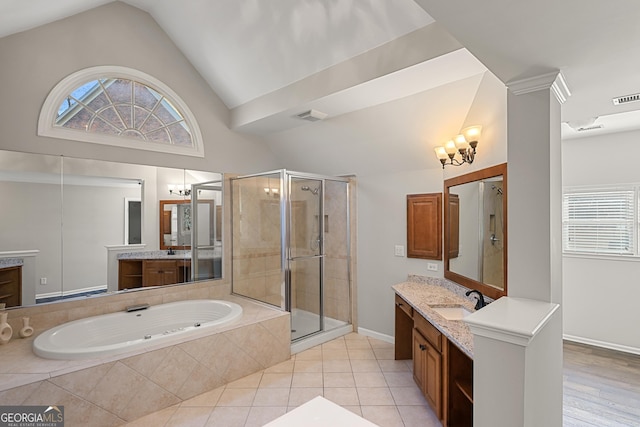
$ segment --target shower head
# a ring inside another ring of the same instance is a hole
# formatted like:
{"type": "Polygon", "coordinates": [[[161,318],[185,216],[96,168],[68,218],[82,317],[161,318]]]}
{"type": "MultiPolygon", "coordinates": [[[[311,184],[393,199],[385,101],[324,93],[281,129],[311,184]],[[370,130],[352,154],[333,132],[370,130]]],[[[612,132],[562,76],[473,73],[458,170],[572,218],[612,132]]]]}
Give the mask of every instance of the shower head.
{"type": "Polygon", "coordinates": [[[313,195],[317,195],[319,191],[319,187],[312,189],[308,186],[302,186],[301,189],[303,191],[310,191],[313,195]]]}

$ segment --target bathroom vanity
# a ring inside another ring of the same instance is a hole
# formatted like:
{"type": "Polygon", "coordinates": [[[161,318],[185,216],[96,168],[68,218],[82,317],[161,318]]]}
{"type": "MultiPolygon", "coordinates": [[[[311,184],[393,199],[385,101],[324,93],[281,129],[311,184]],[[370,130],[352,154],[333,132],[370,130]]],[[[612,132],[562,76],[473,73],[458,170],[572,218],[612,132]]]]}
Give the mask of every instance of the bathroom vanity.
{"type": "Polygon", "coordinates": [[[0,263],[0,303],[4,303],[6,307],[11,307],[20,306],[22,303],[22,261],[12,260],[10,259],[0,263]]]}
{"type": "Polygon", "coordinates": [[[395,338],[395,359],[413,359],[413,371],[414,379],[432,408],[445,427],[473,426],[473,340],[468,327],[461,319],[464,314],[473,312],[473,302],[441,286],[412,282],[406,282],[393,286],[395,294],[395,338]]]}
{"type": "MultiPolygon", "coordinates": [[[[118,290],[167,285],[188,282],[192,281],[192,261],[189,255],[180,254],[168,255],[166,251],[144,251],[146,252],[118,254],[118,290]]],[[[214,278],[221,277],[221,257],[205,257],[198,257],[198,274],[214,278]]]]}

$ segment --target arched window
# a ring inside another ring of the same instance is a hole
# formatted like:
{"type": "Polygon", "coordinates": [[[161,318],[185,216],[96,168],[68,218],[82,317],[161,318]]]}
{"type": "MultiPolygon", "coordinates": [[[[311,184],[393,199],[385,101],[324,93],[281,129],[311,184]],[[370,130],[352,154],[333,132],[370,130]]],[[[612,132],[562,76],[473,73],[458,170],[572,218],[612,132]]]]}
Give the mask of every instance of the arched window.
{"type": "Polygon", "coordinates": [[[185,104],[171,89],[155,78],[139,71],[123,67],[104,66],[85,69],[72,74],[55,86],[45,101],[38,122],[38,135],[138,149],[204,157],[202,139],[195,119],[185,104]]]}

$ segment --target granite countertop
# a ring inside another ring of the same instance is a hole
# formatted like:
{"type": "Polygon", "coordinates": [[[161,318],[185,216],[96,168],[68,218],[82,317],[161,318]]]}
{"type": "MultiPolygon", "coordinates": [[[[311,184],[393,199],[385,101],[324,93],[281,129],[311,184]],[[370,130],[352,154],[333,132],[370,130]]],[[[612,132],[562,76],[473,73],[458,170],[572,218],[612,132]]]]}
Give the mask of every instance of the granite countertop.
{"type": "Polygon", "coordinates": [[[0,258],[0,268],[5,268],[19,266],[23,266],[24,262],[22,258],[0,258]]]}
{"type": "Polygon", "coordinates": [[[435,306],[462,306],[473,313],[475,304],[472,300],[464,298],[444,287],[436,285],[408,281],[391,286],[397,294],[404,299],[420,314],[433,325],[468,356],[473,359],[473,337],[468,326],[461,320],[447,320],[430,307],[435,306]]]}
{"type": "MultiPolygon", "coordinates": [[[[169,255],[167,250],[163,250],[159,251],[142,251],[121,253],[117,255],[117,259],[128,259],[132,260],[139,259],[191,259],[191,251],[176,250],[174,255],[169,255]]],[[[210,249],[206,251],[200,251],[198,254],[199,259],[221,258],[222,257],[210,249]]]]}

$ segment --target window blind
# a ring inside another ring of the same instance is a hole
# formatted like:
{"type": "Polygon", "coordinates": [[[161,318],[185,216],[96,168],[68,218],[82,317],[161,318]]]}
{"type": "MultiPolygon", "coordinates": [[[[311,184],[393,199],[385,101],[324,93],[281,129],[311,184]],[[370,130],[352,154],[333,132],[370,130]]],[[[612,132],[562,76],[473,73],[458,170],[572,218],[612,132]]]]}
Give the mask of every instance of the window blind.
{"type": "Polygon", "coordinates": [[[635,190],[601,191],[565,193],[563,197],[563,248],[565,252],[614,255],[635,255],[636,216],[635,201],[635,190]]]}

